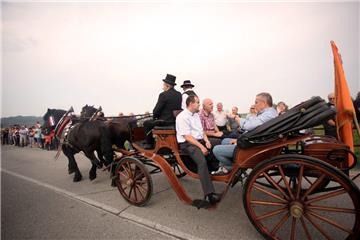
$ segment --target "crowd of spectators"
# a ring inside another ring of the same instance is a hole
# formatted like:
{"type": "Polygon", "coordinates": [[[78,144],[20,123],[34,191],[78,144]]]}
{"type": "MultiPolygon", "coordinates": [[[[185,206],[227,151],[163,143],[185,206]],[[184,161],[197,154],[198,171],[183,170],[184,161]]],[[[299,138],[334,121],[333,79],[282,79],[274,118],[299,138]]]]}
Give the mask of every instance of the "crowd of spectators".
{"type": "Polygon", "coordinates": [[[58,145],[58,140],[54,136],[54,131],[47,132],[45,128],[44,129],[38,121],[37,123],[32,126],[28,127],[25,125],[20,125],[16,124],[10,127],[4,128],[1,129],[1,141],[2,145],[12,145],[20,147],[41,148],[39,149],[50,150],[57,149],[58,145]]]}

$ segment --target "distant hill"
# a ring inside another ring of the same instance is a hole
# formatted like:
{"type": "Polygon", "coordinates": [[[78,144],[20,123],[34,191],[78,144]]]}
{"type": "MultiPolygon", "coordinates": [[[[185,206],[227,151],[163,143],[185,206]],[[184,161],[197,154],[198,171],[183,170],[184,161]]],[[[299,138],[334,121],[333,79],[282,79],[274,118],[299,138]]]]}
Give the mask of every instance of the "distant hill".
{"type": "Polygon", "coordinates": [[[22,125],[31,126],[35,125],[38,120],[42,125],[43,121],[42,117],[30,116],[15,116],[13,117],[9,117],[1,118],[1,127],[6,127],[18,124],[18,125],[22,125]]]}

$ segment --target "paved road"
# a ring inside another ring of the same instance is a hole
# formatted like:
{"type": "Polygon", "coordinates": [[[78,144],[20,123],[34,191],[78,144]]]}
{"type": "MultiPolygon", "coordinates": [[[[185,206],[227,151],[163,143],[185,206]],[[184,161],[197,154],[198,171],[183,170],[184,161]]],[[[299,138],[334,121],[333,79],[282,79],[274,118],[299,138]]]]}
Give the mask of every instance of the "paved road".
{"type": "Polygon", "coordinates": [[[174,238],[154,230],[126,220],[116,215],[84,203],[52,190],[21,178],[16,177],[7,173],[2,173],[2,197],[1,201],[2,205],[2,228],[1,239],[69,239],[73,238],[80,239],[172,239],[174,238]]]}
{"type": "MultiPolygon", "coordinates": [[[[97,238],[130,238],[132,235],[137,238],[165,238],[173,236],[182,239],[264,239],[251,224],[244,211],[242,201],[242,188],[239,184],[229,190],[226,197],[215,211],[198,210],[191,206],[185,205],[179,200],[166,179],[161,173],[152,175],[154,189],[154,193],[149,203],[144,207],[135,207],[128,204],[120,195],[117,189],[110,186],[110,180],[107,172],[98,172],[98,177],[93,181],[88,180],[88,173],[90,166],[89,160],[80,154],[76,155],[78,164],[85,180],[78,183],[72,183],[72,175],[67,175],[67,159],[62,154],[58,160],[54,161],[55,152],[36,149],[6,146],[1,149],[2,187],[2,208],[3,216],[9,216],[10,210],[4,210],[10,208],[14,213],[10,215],[24,217],[24,221],[18,223],[19,217],[12,218],[12,225],[22,225],[26,228],[30,225],[35,228],[32,232],[46,232],[48,228],[52,229],[53,235],[44,238],[56,238],[61,231],[56,229],[57,224],[68,227],[73,226],[67,222],[70,218],[76,222],[89,217],[86,236],[97,238]],[[25,221],[28,214],[37,216],[36,221],[40,224],[33,224],[25,221]],[[123,226],[130,226],[123,236],[118,235],[123,226]],[[105,236],[98,235],[101,229],[107,229],[105,236]],[[61,213],[72,206],[74,211],[61,213]],[[30,207],[17,206],[22,204],[30,207]],[[90,226],[96,227],[90,231],[90,226]],[[3,197],[10,194],[9,198],[3,197]],[[28,212],[33,208],[33,213],[28,212]],[[135,222],[139,225],[132,226],[135,222]]],[[[200,183],[196,180],[185,177],[181,180],[188,193],[192,198],[200,198],[202,194],[200,183]]],[[[66,238],[83,238],[77,231],[66,233],[66,238]]],[[[30,236],[28,231],[24,230],[13,228],[24,235],[19,238],[26,238],[30,236]]],[[[220,183],[215,183],[216,189],[220,192],[225,186],[220,183]]],[[[6,233],[5,227],[5,235],[12,239],[15,233],[6,233]]],[[[6,217],[4,223],[2,217],[2,226],[8,226],[6,217]]],[[[359,187],[359,179],[357,183],[359,187]]]]}

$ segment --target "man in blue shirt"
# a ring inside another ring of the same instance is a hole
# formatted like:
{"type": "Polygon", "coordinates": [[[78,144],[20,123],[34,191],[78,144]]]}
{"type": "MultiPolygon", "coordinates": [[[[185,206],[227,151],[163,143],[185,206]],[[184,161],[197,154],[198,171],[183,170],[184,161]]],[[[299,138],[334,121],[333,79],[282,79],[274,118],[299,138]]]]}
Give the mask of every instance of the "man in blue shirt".
{"type": "MultiPolygon", "coordinates": [[[[235,119],[239,122],[241,132],[245,132],[249,131],[278,116],[277,111],[273,107],[273,102],[270,93],[263,92],[256,95],[255,104],[254,106],[257,113],[256,115],[251,115],[246,118],[242,118],[238,117],[235,119]]],[[[222,175],[226,174],[231,170],[233,162],[233,155],[236,145],[237,139],[226,138],[222,141],[222,145],[218,145],[213,148],[213,153],[217,159],[220,163],[220,168],[216,171],[212,172],[213,175],[222,175]]]]}

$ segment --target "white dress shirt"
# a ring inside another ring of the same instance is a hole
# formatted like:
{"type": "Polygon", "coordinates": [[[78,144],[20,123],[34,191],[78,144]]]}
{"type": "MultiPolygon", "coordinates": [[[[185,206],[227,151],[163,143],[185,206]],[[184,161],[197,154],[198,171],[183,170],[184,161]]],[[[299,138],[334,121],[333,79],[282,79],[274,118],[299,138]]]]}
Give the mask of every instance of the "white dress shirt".
{"type": "Polygon", "coordinates": [[[184,137],[186,135],[190,135],[194,137],[194,138],[198,140],[203,139],[204,134],[200,118],[198,113],[193,113],[188,110],[189,109],[184,109],[176,118],[176,135],[178,143],[183,143],[186,141],[184,137]]]}
{"type": "Polygon", "coordinates": [[[214,111],[215,123],[217,126],[221,126],[221,127],[226,125],[227,123],[227,115],[225,111],[224,110],[220,112],[216,110],[217,111],[214,111]]]}

